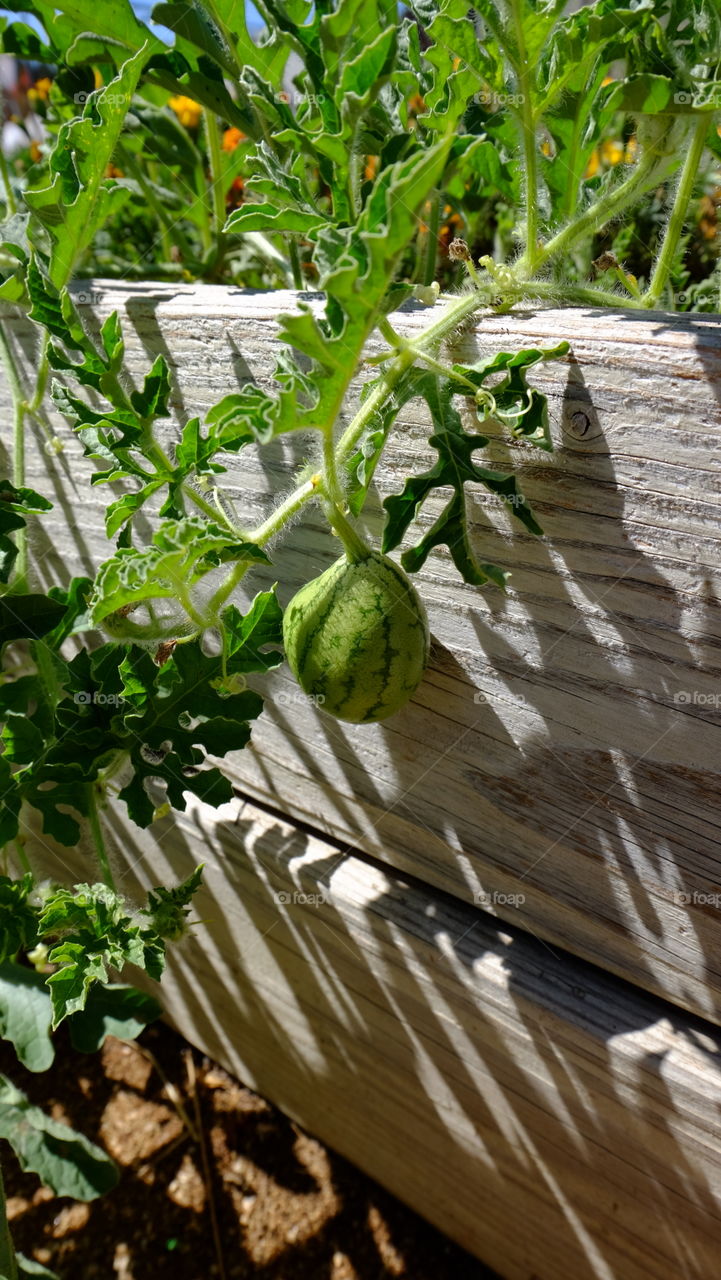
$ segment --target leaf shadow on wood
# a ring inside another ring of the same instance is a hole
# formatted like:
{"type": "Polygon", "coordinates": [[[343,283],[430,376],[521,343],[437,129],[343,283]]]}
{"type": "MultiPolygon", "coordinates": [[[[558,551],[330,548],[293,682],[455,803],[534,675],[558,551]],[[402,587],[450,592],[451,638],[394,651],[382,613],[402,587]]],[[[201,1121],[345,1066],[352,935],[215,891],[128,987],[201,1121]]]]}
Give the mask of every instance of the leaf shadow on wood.
{"type": "MultiPolygon", "coordinates": [[[[312,835],[242,802],[218,815],[200,805],[162,832],[151,858],[155,875],[184,877],[201,854],[207,859],[206,885],[195,907],[207,923],[170,956],[168,997],[183,1034],[272,1097],[285,1110],[508,1275],[542,1274],[552,1247],[555,1267],[582,1280],[621,1274],[629,1280],[664,1280],[669,1274],[711,1280],[716,1253],[717,1195],[708,1181],[711,1137],[720,1127],[712,1097],[721,1077],[721,1034],[707,1024],[476,908],[348,851],[321,844],[312,835]]],[[[148,863],[147,843],[121,819],[113,833],[114,861],[124,887],[138,894],[135,867],[148,863]]],[[[375,1280],[376,1271],[355,1264],[359,1280],[375,1280]]],[[[438,1272],[441,1280],[466,1273],[438,1272]]]]}

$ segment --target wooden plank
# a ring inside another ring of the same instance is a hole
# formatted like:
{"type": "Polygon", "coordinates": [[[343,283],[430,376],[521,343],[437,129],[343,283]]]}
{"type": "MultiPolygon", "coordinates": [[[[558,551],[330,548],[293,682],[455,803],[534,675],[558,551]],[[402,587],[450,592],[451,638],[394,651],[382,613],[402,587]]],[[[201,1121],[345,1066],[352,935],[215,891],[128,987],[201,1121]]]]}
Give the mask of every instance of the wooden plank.
{"type": "MultiPolygon", "coordinates": [[[[717,1022],[721,1014],[721,891],[718,764],[721,739],[721,542],[718,498],[721,451],[721,321],[716,317],[573,310],[483,317],[460,337],[453,353],[465,358],[570,338],[572,357],[533,371],[532,380],[548,395],[556,450],[551,456],[495,436],[488,453],[498,467],[512,459],[547,533],[541,541],[511,529],[506,515],[481,494],[474,494],[478,551],[513,570],[508,595],[463,586],[441,548],[418,576],[435,636],[432,667],[411,705],[386,725],[359,727],[338,724],[307,703],[289,678],[274,677],[268,686],[271,701],[248,749],[231,760],[238,786],[343,841],[470,903],[479,895],[486,909],[717,1022]]],[[[252,377],[266,386],[273,377],[276,315],[294,305],[294,295],[249,293],[216,287],[98,283],[95,323],[116,306],[125,311],[129,366],[136,381],[159,349],[168,357],[179,385],[172,407],[179,420],[208,408],[218,397],[252,377]]],[[[64,579],[71,570],[91,572],[109,550],[102,531],[101,500],[80,478],[91,470],[72,440],[57,463],[38,451],[31,456],[29,483],[57,495],[58,510],[39,523],[35,555],[44,581],[64,579]]],[[[230,477],[249,523],[265,515],[310,447],[308,440],[291,435],[258,454],[248,449],[230,477]]],[[[336,556],[337,544],[312,511],[273,552],[284,598],[336,556]]],[[[378,500],[430,461],[423,410],[414,402],[405,409],[378,478],[378,500]]],[[[412,335],[428,323],[425,309],[395,316],[400,331],[412,335]]],[[[32,339],[26,322],[16,321],[11,335],[32,360],[32,339]]],[[[439,510],[431,502],[421,521],[426,526],[439,510]]],[[[379,528],[378,503],[368,527],[379,528]]]]}
{"type": "MultiPolygon", "coordinates": [[[[192,800],[189,814],[140,834],[115,812],[108,841],[118,883],[132,895],[186,875],[202,859],[206,880],[193,913],[203,920],[173,952],[162,993],[172,1020],[185,1035],[510,1280],[717,1280],[721,1223],[721,1032],[471,907],[332,845],[239,800],[216,813],[192,800]]],[[[60,851],[71,873],[88,876],[88,855],[60,851]]],[[[57,874],[58,858],[47,848],[48,867],[57,874]]]]}

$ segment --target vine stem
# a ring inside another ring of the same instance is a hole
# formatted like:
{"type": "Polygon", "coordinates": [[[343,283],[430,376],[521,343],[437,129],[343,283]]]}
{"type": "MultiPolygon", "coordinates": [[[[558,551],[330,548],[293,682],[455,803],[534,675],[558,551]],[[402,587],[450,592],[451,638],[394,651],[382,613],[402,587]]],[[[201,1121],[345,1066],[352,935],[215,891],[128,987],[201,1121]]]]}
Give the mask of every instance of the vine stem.
{"type": "Polygon", "coordinates": [[[248,540],[260,546],[264,546],[307,501],[317,495],[320,479],[320,475],[315,475],[292,491],[288,496],[267,519],[248,535],[248,540]]]}
{"type": "Polygon", "coordinates": [[[7,1214],[7,1208],[2,1170],[0,1168],[0,1274],[4,1280],[18,1280],[18,1272],[16,1256],[11,1237],[7,1214]]]}
{"type": "Polygon", "coordinates": [[[50,337],[49,331],[44,329],[42,333],[39,356],[39,364],[34,394],[26,406],[29,413],[35,416],[44,398],[49,374],[48,350],[50,337]]]}
{"type": "Polygon", "coordinates": [[[528,265],[529,274],[533,272],[538,254],[538,164],[536,142],[536,132],[533,108],[531,76],[524,34],[524,17],[521,0],[511,0],[511,13],[516,36],[518,61],[516,68],[519,92],[521,96],[521,111],[520,116],[524,151],[526,182],[526,248],[525,259],[528,265]]]}
{"type": "MultiPolygon", "coordinates": [[[[336,444],[334,450],[334,462],[336,468],[349,458],[375,412],[379,409],[407,371],[426,347],[432,347],[449,334],[472,313],[488,302],[488,295],[475,290],[450,302],[441,317],[427,328],[414,344],[414,349],[401,351],[360,408],[336,444]]],[[[272,538],[296,512],[312,499],[321,496],[322,476],[315,475],[290,492],[268,519],[247,535],[248,540],[262,546],[272,538]]],[[[218,597],[217,592],[210,603],[212,607],[218,597]]]]}
{"type": "Polygon", "coordinates": [[[399,353],[383,377],[364,402],[338,441],[337,458],[340,465],[350,456],[373,415],[382,405],[406,372],[414,363],[416,359],[451,333],[471,314],[489,301],[489,293],[474,290],[449,303],[442,316],[428,327],[412,345],[399,353]]]}
{"type": "Polygon", "coordinates": [[[215,252],[210,265],[211,271],[215,271],[222,261],[224,253],[224,235],[223,230],[226,222],[225,189],[223,178],[223,159],[217,117],[211,109],[206,108],[204,114],[210,166],[210,180],[215,240],[215,252]]]}
{"type": "Polygon", "coordinates": [[[7,160],[1,147],[0,150],[0,174],[2,178],[8,209],[8,214],[11,216],[17,214],[17,203],[12,188],[7,160]]]}
{"type": "Polygon", "coordinates": [[[14,842],[14,845],[18,860],[22,868],[23,872],[33,874],[32,867],[29,859],[24,847],[24,838],[21,836],[17,836],[14,842]]]}
{"type": "MultiPolygon", "coordinates": [[[[23,488],[25,477],[25,428],[26,400],[18,371],[4,331],[0,328],[0,358],[5,368],[13,399],[13,485],[17,488],[23,488]]],[[[27,541],[27,529],[23,527],[15,531],[15,540],[18,552],[16,572],[12,584],[11,591],[15,593],[23,593],[27,591],[28,552],[27,541]]]]}
{"type": "Polygon", "coordinates": [[[671,271],[686,217],[689,202],[693,193],[693,189],[705,146],[708,129],[708,117],[703,113],[697,122],[679,181],[670,218],[667,224],[660,252],[654,267],[650,283],[642,299],[644,306],[650,308],[656,305],[662,296],[671,271]]]}
{"type": "Polygon", "coordinates": [[[643,305],[642,299],[618,295],[608,291],[582,286],[557,286],[550,282],[530,282],[519,287],[518,300],[537,298],[557,302],[561,305],[568,300],[592,306],[622,307],[629,309],[640,309],[643,305]]]}
{"type": "Polygon", "coordinates": [[[654,148],[649,147],[627,179],[621,183],[574,221],[563,228],[539,250],[533,267],[531,267],[526,256],[521,259],[514,270],[514,276],[519,283],[525,283],[529,276],[553,257],[562,252],[566,252],[584,235],[593,234],[613,217],[619,214],[636,200],[642,193],[644,186],[657,178],[659,167],[659,157],[654,148]]]}
{"type": "Polygon", "coordinates": [[[298,243],[294,237],[291,237],[289,243],[289,255],[291,266],[294,288],[297,290],[303,290],[304,286],[298,243]]]}
{"type": "Polygon", "coordinates": [[[104,883],[115,891],[116,887],[110,866],[100,820],[97,801],[97,790],[95,782],[87,783],[88,813],[88,821],[104,883]]]}

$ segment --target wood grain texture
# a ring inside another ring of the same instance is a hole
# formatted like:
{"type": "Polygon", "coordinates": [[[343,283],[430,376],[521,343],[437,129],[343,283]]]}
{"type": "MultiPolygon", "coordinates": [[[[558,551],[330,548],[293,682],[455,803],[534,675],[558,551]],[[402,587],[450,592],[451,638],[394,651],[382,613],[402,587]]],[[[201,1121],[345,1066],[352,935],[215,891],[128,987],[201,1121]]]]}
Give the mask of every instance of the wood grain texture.
{"type": "MultiPolygon", "coordinates": [[[[457,341],[454,354],[465,358],[570,338],[570,357],[532,371],[531,380],[548,395],[556,451],[550,456],[496,434],[487,452],[499,468],[511,459],[547,535],[538,541],[523,532],[480,491],[473,493],[476,544],[482,559],[494,559],[513,572],[508,594],[464,586],[441,548],[418,576],[434,636],[433,665],[410,706],[385,725],[358,728],[337,723],[310,706],[283,674],[268,683],[269,705],[249,749],[231,759],[238,786],[343,842],[571,951],[716,1022],[721,1018],[721,823],[718,804],[721,731],[719,464],[721,457],[721,321],[714,317],[571,310],[483,317],[457,341]]],[[[181,422],[250,378],[268,386],[276,353],[275,318],[294,306],[294,295],[265,295],[204,286],[110,285],[92,285],[98,304],[84,311],[96,324],[115,306],[124,310],[129,367],[136,382],[160,349],[178,377],[173,411],[181,422]]],[[[59,507],[38,525],[35,552],[44,581],[62,579],[81,568],[90,573],[110,550],[102,531],[102,492],[90,493],[84,479],[91,469],[72,440],[57,463],[35,452],[28,481],[57,499],[59,507]]],[[[238,506],[250,524],[264,515],[314,444],[296,435],[244,455],[230,479],[238,486],[238,506]]],[[[311,510],[272,551],[283,598],[334,559],[338,545],[311,510]]],[[[367,525],[379,529],[378,501],[432,459],[423,409],[413,401],[403,412],[377,478],[378,496],[367,525]]],[[[400,332],[417,333],[429,320],[425,308],[395,317],[400,332]]],[[[11,338],[32,360],[32,338],[26,322],[14,321],[11,338]]],[[[420,525],[427,528],[439,509],[429,502],[420,525]]]]}
{"type": "MultiPolygon", "coordinates": [[[[338,848],[240,800],[214,812],[192,800],[189,813],[139,834],[120,813],[110,814],[109,853],[120,888],[143,898],[148,887],[183,877],[202,859],[206,878],[192,915],[203,920],[171,954],[162,996],[172,1020],[187,1037],[393,1191],[509,1280],[717,1280],[721,1224],[721,1033],[707,1024],[468,905],[338,848]]],[[[59,851],[69,873],[86,878],[89,865],[80,852],[59,851]]],[[[48,865],[57,874],[57,851],[47,848],[48,865]]]]}

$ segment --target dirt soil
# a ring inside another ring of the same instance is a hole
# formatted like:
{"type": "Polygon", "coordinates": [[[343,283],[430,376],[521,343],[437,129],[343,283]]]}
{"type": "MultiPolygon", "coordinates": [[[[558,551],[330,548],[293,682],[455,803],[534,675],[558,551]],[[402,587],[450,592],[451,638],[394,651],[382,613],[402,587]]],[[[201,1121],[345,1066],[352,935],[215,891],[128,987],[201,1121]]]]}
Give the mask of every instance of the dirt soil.
{"type": "Polygon", "coordinates": [[[100,1054],[80,1055],[58,1034],[56,1062],[50,1071],[35,1076],[19,1067],[9,1046],[0,1041],[0,1069],[57,1119],[65,1119],[108,1150],[122,1169],[119,1187],[91,1205],[53,1196],[34,1175],[24,1174],[4,1142],[2,1157],[13,1237],[18,1250],[57,1271],[61,1280],[343,1280],[493,1280],[493,1274],[347,1162],[315,1140],[274,1107],[189,1046],[168,1027],[156,1023],[133,1044],[108,1038],[100,1054]]]}

